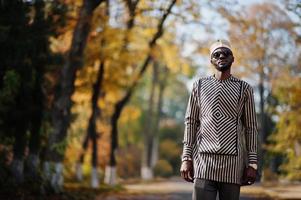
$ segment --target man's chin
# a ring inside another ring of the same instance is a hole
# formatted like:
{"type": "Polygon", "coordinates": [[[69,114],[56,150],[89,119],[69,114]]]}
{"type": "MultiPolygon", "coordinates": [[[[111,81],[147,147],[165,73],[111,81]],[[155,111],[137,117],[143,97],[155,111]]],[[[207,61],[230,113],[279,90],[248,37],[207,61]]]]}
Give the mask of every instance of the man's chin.
{"type": "Polygon", "coordinates": [[[215,67],[217,70],[222,72],[227,70],[230,69],[231,66],[227,65],[226,66],[224,65],[220,65],[215,67]]]}

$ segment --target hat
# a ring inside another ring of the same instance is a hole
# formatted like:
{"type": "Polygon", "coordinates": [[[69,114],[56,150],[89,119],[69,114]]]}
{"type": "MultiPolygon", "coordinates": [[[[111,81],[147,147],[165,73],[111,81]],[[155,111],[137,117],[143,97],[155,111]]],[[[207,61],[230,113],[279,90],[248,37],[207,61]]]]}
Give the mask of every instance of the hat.
{"type": "Polygon", "coordinates": [[[222,39],[219,39],[213,43],[210,47],[210,55],[218,48],[224,47],[230,49],[232,52],[230,42],[226,40],[222,39]]]}

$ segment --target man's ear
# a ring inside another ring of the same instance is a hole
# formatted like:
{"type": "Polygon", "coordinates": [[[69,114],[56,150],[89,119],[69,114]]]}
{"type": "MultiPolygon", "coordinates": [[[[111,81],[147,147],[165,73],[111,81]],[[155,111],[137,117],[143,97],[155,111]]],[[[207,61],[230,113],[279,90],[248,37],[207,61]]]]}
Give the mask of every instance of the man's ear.
{"type": "Polygon", "coordinates": [[[235,59],[233,55],[232,58],[233,56],[233,60],[232,63],[234,63],[235,59]]]}
{"type": "Polygon", "coordinates": [[[214,65],[211,57],[210,62],[213,66],[214,65]]]}

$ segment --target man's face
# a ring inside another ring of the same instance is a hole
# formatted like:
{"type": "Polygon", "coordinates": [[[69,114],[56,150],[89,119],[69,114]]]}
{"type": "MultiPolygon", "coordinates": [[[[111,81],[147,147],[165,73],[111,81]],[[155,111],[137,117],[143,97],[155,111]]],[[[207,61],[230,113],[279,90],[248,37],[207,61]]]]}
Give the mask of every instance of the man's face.
{"type": "Polygon", "coordinates": [[[225,71],[229,69],[234,61],[234,58],[231,50],[227,48],[223,47],[216,49],[211,55],[211,62],[218,71],[225,71]]]}

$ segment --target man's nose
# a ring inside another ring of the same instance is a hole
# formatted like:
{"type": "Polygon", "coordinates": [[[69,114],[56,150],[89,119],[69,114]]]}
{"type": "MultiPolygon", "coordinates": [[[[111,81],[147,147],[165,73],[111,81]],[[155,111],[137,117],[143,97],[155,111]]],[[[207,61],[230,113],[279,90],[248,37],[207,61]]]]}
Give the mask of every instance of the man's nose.
{"type": "Polygon", "coordinates": [[[224,53],[220,53],[220,57],[218,58],[225,58],[226,56],[225,57],[224,53]]]}

